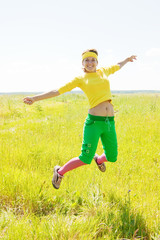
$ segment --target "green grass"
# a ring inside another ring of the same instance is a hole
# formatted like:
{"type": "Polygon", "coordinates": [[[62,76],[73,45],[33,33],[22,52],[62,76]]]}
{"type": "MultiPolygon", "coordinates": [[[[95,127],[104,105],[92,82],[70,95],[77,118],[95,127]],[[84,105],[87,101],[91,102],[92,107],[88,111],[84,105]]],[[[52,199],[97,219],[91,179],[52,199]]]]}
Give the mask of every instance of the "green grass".
{"type": "MultiPolygon", "coordinates": [[[[118,162],[114,163],[108,163],[106,173],[101,173],[93,162],[88,166],[84,166],[66,174],[59,190],[53,188],[51,182],[54,165],[63,165],[70,159],[80,155],[84,120],[87,114],[88,103],[86,97],[81,94],[70,94],[60,96],[56,98],[38,102],[30,106],[23,104],[23,96],[0,96],[0,239],[9,240],[41,239],[68,240],[74,239],[78,240],[103,239],[111,240],[124,239],[147,239],[160,240],[160,135],[160,95],[139,95],[114,95],[113,102],[116,113],[115,117],[119,148],[118,162]]],[[[104,151],[100,142],[97,149],[99,155],[104,151]]]]}

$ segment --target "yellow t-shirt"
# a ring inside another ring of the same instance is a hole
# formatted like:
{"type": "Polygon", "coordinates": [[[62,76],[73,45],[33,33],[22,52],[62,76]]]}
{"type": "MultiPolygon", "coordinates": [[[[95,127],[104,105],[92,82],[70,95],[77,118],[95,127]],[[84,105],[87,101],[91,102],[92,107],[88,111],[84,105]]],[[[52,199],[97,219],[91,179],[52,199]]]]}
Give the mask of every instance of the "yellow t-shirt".
{"type": "Polygon", "coordinates": [[[112,74],[120,69],[120,66],[118,65],[114,65],[112,66],[107,68],[103,68],[99,69],[94,73],[85,73],[84,76],[77,77],[72,80],[72,81],[68,83],[64,86],[58,89],[59,93],[62,94],[66,92],[70,91],[75,88],[78,87],[87,95],[89,102],[90,108],[92,108],[101,103],[107,100],[111,100],[112,97],[110,89],[110,84],[107,78],[110,74],[112,74]]]}

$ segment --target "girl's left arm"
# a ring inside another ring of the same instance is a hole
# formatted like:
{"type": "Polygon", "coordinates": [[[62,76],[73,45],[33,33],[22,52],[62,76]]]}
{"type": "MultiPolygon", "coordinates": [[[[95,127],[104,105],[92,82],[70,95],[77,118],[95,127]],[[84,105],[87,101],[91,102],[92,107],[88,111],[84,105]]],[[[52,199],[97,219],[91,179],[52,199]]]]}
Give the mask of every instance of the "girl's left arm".
{"type": "Polygon", "coordinates": [[[120,67],[121,69],[126,63],[130,62],[134,62],[132,61],[137,60],[137,56],[136,55],[132,55],[132,56],[127,58],[123,61],[119,62],[118,64],[120,67]]]}

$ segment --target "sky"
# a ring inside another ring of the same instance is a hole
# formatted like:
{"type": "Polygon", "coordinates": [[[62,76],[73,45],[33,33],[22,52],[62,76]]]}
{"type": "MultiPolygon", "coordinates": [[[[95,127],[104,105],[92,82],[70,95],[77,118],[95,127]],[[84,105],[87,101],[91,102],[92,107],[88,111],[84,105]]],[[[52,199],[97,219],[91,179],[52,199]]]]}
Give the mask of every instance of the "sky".
{"type": "Polygon", "coordinates": [[[83,74],[82,68],[81,55],[83,51],[89,48],[97,48],[99,55],[99,61],[98,68],[102,67],[106,67],[117,63],[132,55],[137,55],[137,61],[127,64],[119,71],[109,77],[111,90],[160,90],[160,0],[78,0],[26,0],[6,0],[0,2],[0,92],[44,92],[57,89],[78,76],[83,74]]]}

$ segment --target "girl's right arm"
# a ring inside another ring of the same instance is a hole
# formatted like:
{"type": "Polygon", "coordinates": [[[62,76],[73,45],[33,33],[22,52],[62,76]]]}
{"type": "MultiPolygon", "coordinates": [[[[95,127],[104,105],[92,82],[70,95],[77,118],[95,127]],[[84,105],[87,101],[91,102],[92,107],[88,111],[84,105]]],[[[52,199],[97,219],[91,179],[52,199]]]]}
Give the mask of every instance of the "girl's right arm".
{"type": "Polygon", "coordinates": [[[34,103],[36,101],[42,100],[54,97],[61,95],[60,94],[58,90],[52,90],[52,91],[45,93],[41,93],[43,94],[36,95],[32,97],[28,97],[30,96],[24,98],[23,101],[25,103],[30,105],[34,103]]]}
{"type": "Polygon", "coordinates": [[[126,63],[130,62],[134,62],[132,61],[137,60],[137,56],[136,55],[132,55],[132,56],[127,58],[123,61],[119,62],[118,64],[120,67],[121,69],[126,63]]]}

